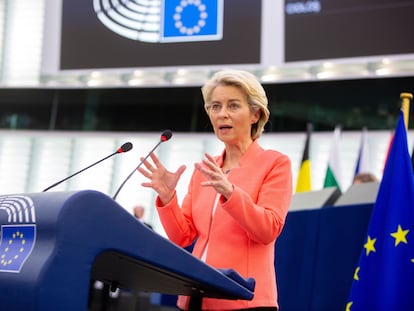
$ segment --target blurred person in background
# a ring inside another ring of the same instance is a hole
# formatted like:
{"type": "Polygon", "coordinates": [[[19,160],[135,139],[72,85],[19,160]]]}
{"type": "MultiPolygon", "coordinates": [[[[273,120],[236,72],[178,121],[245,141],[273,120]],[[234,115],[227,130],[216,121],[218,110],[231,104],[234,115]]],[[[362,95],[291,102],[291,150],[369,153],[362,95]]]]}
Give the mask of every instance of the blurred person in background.
{"type": "Polygon", "coordinates": [[[133,207],[133,213],[135,217],[136,218],[140,221],[147,226],[152,229],[152,226],[146,222],[144,220],[145,207],[142,205],[139,204],[133,207]]]}
{"type": "Polygon", "coordinates": [[[366,172],[362,172],[364,173],[359,173],[355,176],[353,180],[353,184],[357,184],[369,182],[378,182],[378,180],[374,174],[366,172]]]}

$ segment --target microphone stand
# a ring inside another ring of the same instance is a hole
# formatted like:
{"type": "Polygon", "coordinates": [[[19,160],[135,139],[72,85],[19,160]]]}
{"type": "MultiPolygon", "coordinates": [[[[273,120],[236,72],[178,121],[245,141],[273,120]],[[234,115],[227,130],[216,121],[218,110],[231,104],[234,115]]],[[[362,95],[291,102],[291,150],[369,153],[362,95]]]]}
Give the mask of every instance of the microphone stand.
{"type": "Polygon", "coordinates": [[[132,144],[128,142],[123,145],[115,152],[96,162],[88,166],[61,180],[44,189],[42,192],[45,192],[54,187],[69,179],[90,168],[111,157],[119,153],[126,152],[132,149],[132,144]]]}
{"type": "Polygon", "coordinates": [[[150,155],[163,141],[164,140],[160,140],[151,150],[145,157],[138,165],[127,177],[120,186],[116,192],[113,197],[113,200],[117,200],[116,199],[120,191],[126,183],[132,176],[135,172],[143,163],[150,155]]]}
{"type": "Polygon", "coordinates": [[[130,173],[117,190],[114,196],[113,195],[113,200],[117,200],[116,199],[120,191],[126,183],[131,177],[135,172],[143,163],[158,146],[162,143],[167,141],[172,137],[172,133],[171,130],[164,130],[162,133],[159,141],[152,149],[143,159],[134,170],[130,173]]]}

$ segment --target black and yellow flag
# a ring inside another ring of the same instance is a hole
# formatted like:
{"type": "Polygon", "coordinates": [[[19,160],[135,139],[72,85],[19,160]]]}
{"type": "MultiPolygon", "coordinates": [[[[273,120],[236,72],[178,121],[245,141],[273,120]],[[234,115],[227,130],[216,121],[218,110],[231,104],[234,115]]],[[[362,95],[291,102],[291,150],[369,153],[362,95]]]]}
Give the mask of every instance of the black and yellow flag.
{"type": "Polygon", "coordinates": [[[311,163],[309,155],[310,151],[310,143],[311,135],[313,128],[312,124],[310,122],[307,126],[307,134],[301,164],[298,176],[296,188],[296,192],[305,192],[310,191],[312,190],[311,181],[311,163]]]}

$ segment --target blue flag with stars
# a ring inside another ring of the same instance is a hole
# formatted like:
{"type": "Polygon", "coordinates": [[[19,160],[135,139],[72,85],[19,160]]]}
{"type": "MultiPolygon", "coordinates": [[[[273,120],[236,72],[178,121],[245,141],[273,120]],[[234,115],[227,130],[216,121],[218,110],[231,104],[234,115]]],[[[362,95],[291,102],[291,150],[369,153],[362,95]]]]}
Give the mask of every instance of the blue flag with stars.
{"type": "Polygon", "coordinates": [[[409,153],[403,113],[401,111],[393,141],[387,160],[378,194],[371,217],[366,240],[361,253],[358,266],[355,271],[351,291],[346,307],[347,311],[387,310],[410,311],[414,310],[414,185],[413,170],[409,153]]]}
{"type": "Polygon", "coordinates": [[[19,272],[28,257],[31,253],[34,246],[36,231],[35,225],[3,225],[1,228],[0,257],[0,272],[19,272]]]}
{"type": "Polygon", "coordinates": [[[161,41],[166,42],[199,41],[218,40],[222,38],[223,12],[223,0],[164,0],[162,6],[163,10],[162,14],[161,41]]]}

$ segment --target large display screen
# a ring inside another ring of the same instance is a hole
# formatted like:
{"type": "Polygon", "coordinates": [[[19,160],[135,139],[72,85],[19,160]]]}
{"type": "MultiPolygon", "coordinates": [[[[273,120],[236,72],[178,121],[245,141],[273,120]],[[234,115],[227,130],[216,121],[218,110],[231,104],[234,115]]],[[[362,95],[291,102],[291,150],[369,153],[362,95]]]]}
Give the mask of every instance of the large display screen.
{"type": "Polygon", "coordinates": [[[407,54],[414,53],[413,27],[414,5],[413,0],[285,0],[285,62],[361,57],[386,55],[407,54]]]}
{"type": "Polygon", "coordinates": [[[44,0],[46,4],[45,32],[42,61],[42,75],[53,75],[63,72],[81,74],[85,71],[99,70],[130,71],[136,69],[170,71],[182,68],[192,71],[200,68],[209,70],[233,66],[257,69],[272,67],[287,69],[297,66],[304,71],[312,64],[329,60],[333,63],[355,59],[364,62],[374,61],[391,56],[395,59],[414,56],[414,43],[412,39],[411,20],[414,15],[414,0],[208,0],[44,0]]]}
{"type": "Polygon", "coordinates": [[[66,70],[151,67],[186,66],[233,64],[260,64],[261,30],[261,16],[262,6],[260,0],[126,0],[62,0],[59,70],[66,70]]]}

